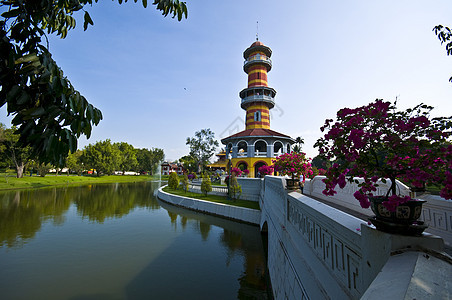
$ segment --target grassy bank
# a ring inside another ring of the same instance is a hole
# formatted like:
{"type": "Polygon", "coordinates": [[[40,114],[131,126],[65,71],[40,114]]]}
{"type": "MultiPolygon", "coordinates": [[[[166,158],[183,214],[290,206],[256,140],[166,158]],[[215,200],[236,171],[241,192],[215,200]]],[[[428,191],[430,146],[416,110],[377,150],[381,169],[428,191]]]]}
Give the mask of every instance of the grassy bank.
{"type": "Polygon", "coordinates": [[[181,190],[175,190],[171,189],[167,186],[163,188],[163,192],[164,191],[171,194],[187,197],[201,200],[224,204],[253,209],[260,210],[258,202],[243,200],[228,200],[226,196],[210,195],[205,196],[201,194],[189,192],[185,192],[181,190]]]}
{"type": "Polygon", "coordinates": [[[33,188],[38,188],[54,186],[71,185],[78,185],[98,183],[136,182],[149,181],[158,179],[158,176],[150,176],[144,175],[136,176],[120,175],[102,176],[98,177],[94,176],[60,175],[57,176],[53,175],[46,175],[45,177],[35,176],[25,176],[22,178],[9,177],[4,173],[0,175],[0,190],[24,189],[33,188]]]}

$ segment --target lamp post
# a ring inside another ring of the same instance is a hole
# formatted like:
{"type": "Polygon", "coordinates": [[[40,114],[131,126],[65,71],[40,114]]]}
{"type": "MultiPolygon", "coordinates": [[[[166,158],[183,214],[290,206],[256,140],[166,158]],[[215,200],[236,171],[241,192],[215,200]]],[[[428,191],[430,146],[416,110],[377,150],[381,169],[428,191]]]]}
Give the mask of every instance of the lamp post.
{"type": "Polygon", "coordinates": [[[229,183],[231,176],[231,170],[232,164],[231,160],[231,156],[228,152],[227,156],[228,162],[227,170],[228,169],[227,186],[227,196],[228,194],[227,198],[228,200],[232,199],[230,198],[229,187],[229,183]]]}

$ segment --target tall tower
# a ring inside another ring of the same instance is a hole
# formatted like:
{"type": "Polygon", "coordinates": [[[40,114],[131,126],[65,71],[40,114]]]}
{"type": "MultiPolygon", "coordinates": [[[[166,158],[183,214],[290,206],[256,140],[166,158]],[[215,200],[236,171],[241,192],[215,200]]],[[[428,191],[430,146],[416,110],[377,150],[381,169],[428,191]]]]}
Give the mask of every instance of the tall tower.
{"type": "Polygon", "coordinates": [[[248,87],[244,89],[239,93],[241,100],[241,108],[246,111],[245,126],[245,130],[239,132],[223,139],[221,141],[226,147],[226,157],[231,157],[231,167],[237,167],[241,169],[248,169],[250,172],[250,177],[257,177],[259,168],[265,165],[271,165],[273,158],[283,153],[290,152],[290,146],[296,142],[291,137],[272,130],[270,128],[270,111],[275,105],[275,99],[276,91],[272,88],[268,86],[267,74],[272,69],[272,62],[270,58],[272,53],[271,49],[257,39],[253,44],[245,50],[243,54],[245,60],[243,69],[248,75],[248,87]]]}
{"type": "Polygon", "coordinates": [[[272,69],[272,63],[270,58],[272,53],[271,49],[259,41],[255,41],[250,47],[245,50],[243,55],[245,59],[244,66],[244,70],[248,75],[248,87],[244,89],[240,92],[241,106],[246,112],[246,129],[262,128],[266,129],[270,129],[270,119],[269,110],[273,108],[275,104],[274,99],[276,92],[273,88],[268,87],[267,74],[272,69]]]}

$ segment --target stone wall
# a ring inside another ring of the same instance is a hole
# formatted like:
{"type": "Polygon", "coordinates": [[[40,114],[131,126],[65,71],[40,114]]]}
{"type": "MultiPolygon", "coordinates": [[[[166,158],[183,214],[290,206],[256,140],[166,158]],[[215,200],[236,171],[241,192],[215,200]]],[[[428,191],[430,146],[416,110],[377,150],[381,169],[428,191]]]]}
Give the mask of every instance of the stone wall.
{"type": "Polygon", "coordinates": [[[187,208],[193,210],[230,219],[257,225],[260,223],[260,219],[261,211],[259,210],[252,209],[217,203],[201,200],[180,196],[179,196],[164,192],[163,187],[158,190],[157,196],[162,200],[171,204],[187,208]]]}
{"type": "Polygon", "coordinates": [[[422,213],[420,219],[429,225],[426,231],[440,236],[442,237],[447,245],[452,247],[452,200],[446,200],[438,196],[432,195],[422,195],[418,198],[428,201],[422,206],[422,213]]]}
{"type": "MultiPolygon", "coordinates": [[[[419,220],[426,222],[429,226],[427,232],[441,236],[448,245],[452,246],[452,201],[443,199],[439,196],[424,194],[416,198],[428,201],[423,206],[422,214],[419,220]]],[[[322,181],[326,176],[316,176],[314,179],[306,181],[303,193],[333,203],[340,205],[366,215],[370,216],[374,215],[370,208],[366,209],[361,208],[358,201],[354,198],[353,194],[358,188],[357,184],[347,184],[344,189],[336,188],[337,193],[333,196],[326,196],[321,193],[326,186],[322,181]]],[[[384,195],[387,191],[389,187],[389,181],[385,184],[379,180],[376,195],[384,195]]],[[[410,191],[408,187],[401,182],[397,182],[397,190],[403,195],[409,195],[410,191]]]]}
{"type": "Polygon", "coordinates": [[[242,195],[241,193],[240,199],[245,200],[258,202],[260,198],[262,189],[263,179],[257,178],[244,178],[238,177],[237,180],[240,185],[241,185],[242,191],[242,195]]]}
{"type": "MultiPolygon", "coordinates": [[[[348,184],[342,189],[336,187],[335,191],[338,193],[333,196],[327,196],[322,193],[325,187],[325,185],[322,180],[326,177],[324,176],[317,176],[310,180],[306,180],[305,185],[303,190],[303,194],[309,195],[330,202],[335,203],[363,214],[370,216],[374,215],[370,209],[363,209],[353,195],[358,189],[358,184],[348,184]]],[[[385,195],[390,187],[390,182],[388,181],[385,183],[378,181],[379,186],[374,194],[377,195],[385,195]]],[[[397,189],[401,195],[409,195],[410,191],[408,187],[401,182],[397,182],[397,189]]],[[[361,182],[364,181],[360,178],[355,178],[361,182]]]]}
{"type": "Polygon", "coordinates": [[[268,265],[275,299],[359,299],[371,284],[393,253],[407,249],[420,249],[427,248],[436,251],[442,251],[444,246],[442,239],[428,234],[418,237],[397,236],[378,231],[361,220],[304,195],[294,192],[288,194],[282,177],[266,176],[264,183],[265,192],[261,200],[262,215],[261,220],[261,228],[268,233],[268,265]]]}

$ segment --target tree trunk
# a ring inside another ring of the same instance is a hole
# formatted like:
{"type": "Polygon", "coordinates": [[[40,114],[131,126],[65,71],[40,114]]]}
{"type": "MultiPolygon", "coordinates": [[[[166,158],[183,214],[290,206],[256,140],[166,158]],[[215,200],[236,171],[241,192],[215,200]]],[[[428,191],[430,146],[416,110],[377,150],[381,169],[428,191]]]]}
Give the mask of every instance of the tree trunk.
{"type": "Polygon", "coordinates": [[[16,164],[17,178],[23,178],[24,167],[25,167],[24,163],[22,162],[16,164]]]}

